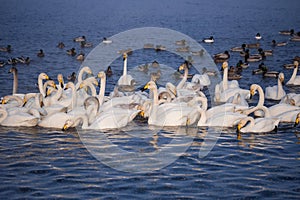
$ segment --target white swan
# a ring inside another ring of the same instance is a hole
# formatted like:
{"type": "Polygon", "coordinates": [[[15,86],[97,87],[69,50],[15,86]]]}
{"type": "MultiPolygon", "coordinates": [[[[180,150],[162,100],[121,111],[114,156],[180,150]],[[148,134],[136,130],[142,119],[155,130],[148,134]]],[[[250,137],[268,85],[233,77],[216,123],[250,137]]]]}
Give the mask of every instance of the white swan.
{"type": "Polygon", "coordinates": [[[128,57],[126,53],[124,53],[123,56],[123,62],[124,60],[123,69],[123,75],[119,78],[118,83],[119,87],[121,85],[132,85],[132,80],[134,80],[131,75],[127,74],[127,57],[128,57]]]}
{"type": "Polygon", "coordinates": [[[240,120],[237,127],[238,132],[243,133],[265,133],[270,132],[277,129],[280,119],[278,118],[259,118],[253,119],[255,118],[249,116],[240,120]],[[249,122],[251,123],[246,123],[249,122]]]}
{"type": "Polygon", "coordinates": [[[298,65],[299,65],[298,61],[294,61],[294,70],[292,75],[290,79],[287,83],[287,85],[300,85],[300,76],[297,76],[298,69],[298,65]]]}
{"type": "Polygon", "coordinates": [[[241,94],[240,93],[236,93],[236,94],[228,99],[226,103],[230,103],[243,106],[248,107],[249,107],[249,105],[245,98],[241,96],[241,94]]]}
{"type": "Polygon", "coordinates": [[[204,126],[209,127],[233,127],[237,124],[239,120],[245,117],[246,117],[246,115],[238,113],[228,111],[224,112],[220,112],[214,115],[213,115],[209,118],[208,119],[205,110],[201,109],[199,111],[201,116],[197,124],[197,126],[202,127],[204,126]]]}
{"type": "Polygon", "coordinates": [[[299,124],[300,116],[300,108],[299,110],[295,110],[284,112],[276,116],[279,118],[280,118],[280,122],[287,123],[296,123],[297,125],[297,121],[299,124]]]}
{"type": "Polygon", "coordinates": [[[220,88],[221,93],[222,92],[230,88],[239,88],[239,84],[237,80],[228,81],[228,62],[223,62],[222,66],[223,72],[223,80],[218,84],[220,88]]]}
{"type": "Polygon", "coordinates": [[[199,74],[195,74],[192,79],[191,82],[194,83],[200,83],[200,85],[205,86],[209,86],[211,83],[209,76],[205,73],[201,75],[199,74]]]}
{"type": "Polygon", "coordinates": [[[282,84],[284,80],[284,74],[282,73],[280,73],[278,77],[278,84],[274,86],[272,86],[266,87],[265,92],[265,97],[266,99],[279,100],[286,95],[286,93],[283,88],[282,85],[282,84]]]}
{"type": "Polygon", "coordinates": [[[6,109],[2,108],[0,108],[0,113],[2,114],[0,118],[0,124],[3,126],[22,126],[31,127],[36,126],[39,120],[39,113],[36,109],[32,109],[28,112],[30,113],[22,112],[16,113],[11,115],[9,114],[8,113],[6,109]]]}
{"type": "Polygon", "coordinates": [[[281,99],[280,103],[284,103],[289,104],[296,106],[300,106],[300,94],[293,93],[289,93],[281,99]]]}
{"type": "Polygon", "coordinates": [[[144,89],[150,89],[153,93],[153,102],[151,108],[150,115],[149,113],[148,123],[149,125],[162,126],[183,126],[187,125],[188,120],[188,116],[191,112],[195,110],[195,108],[187,105],[186,103],[167,103],[159,105],[158,98],[157,86],[156,86],[155,82],[151,81],[145,85],[144,89]]]}
{"type": "Polygon", "coordinates": [[[88,66],[84,66],[80,71],[77,78],[77,82],[75,86],[76,89],[78,89],[80,85],[83,80],[84,77],[83,76],[85,73],[89,75],[93,74],[92,73],[92,71],[88,66]]]}

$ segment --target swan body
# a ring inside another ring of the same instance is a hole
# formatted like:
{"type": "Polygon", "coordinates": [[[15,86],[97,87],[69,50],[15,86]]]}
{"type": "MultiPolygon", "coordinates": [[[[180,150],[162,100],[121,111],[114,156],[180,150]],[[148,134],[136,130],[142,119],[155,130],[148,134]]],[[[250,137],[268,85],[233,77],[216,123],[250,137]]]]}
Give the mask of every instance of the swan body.
{"type": "Polygon", "coordinates": [[[12,115],[8,114],[7,110],[3,108],[0,108],[0,112],[2,115],[0,118],[0,124],[3,126],[20,126],[31,127],[36,126],[39,120],[39,114],[37,110],[33,109],[32,109],[29,111],[35,115],[30,114],[26,112],[20,112],[13,114],[12,115]]]}
{"type": "Polygon", "coordinates": [[[240,120],[237,127],[239,133],[265,133],[270,132],[274,130],[278,127],[280,120],[279,118],[259,118],[253,119],[253,117],[249,117],[249,116],[240,120]],[[247,122],[250,122],[250,124],[247,124],[247,122]]]}
{"type": "Polygon", "coordinates": [[[286,93],[283,88],[282,85],[283,80],[284,82],[284,74],[282,73],[280,73],[278,77],[278,85],[266,87],[265,92],[265,97],[266,99],[279,100],[286,95],[286,93]]]}
{"type": "Polygon", "coordinates": [[[48,115],[40,121],[38,122],[38,126],[46,128],[62,129],[63,128],[65,123],[67,120],[72,118],[73,117],[67,114],[68,113],[58,112],[60,113],[55,113],[51,115],[48,115]]]}

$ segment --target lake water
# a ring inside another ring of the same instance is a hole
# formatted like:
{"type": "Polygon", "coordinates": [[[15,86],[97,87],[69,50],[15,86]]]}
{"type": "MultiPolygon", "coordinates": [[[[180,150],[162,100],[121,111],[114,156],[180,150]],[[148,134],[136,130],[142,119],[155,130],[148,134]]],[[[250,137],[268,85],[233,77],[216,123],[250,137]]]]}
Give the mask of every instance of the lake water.
{"type": "MultiPolygon", "coordinates": [[[[135,123],[121,130],[104,134],[112,142],[108,144],[101,143],[88,133],[73,129],[66,132],[40,128],[10,128],[0,127],[1,136],[0,143],[0,198],[16,199],[20,198],[31,199],[35,198],[92,199],[207,199],[211,198],[242,199],[247,198],[298,199],[300,195],[300,153],[299,145],[300,129],[292,124],[280,124],[279,131],[267,134],[245,134],[238,138],[234,129],[217,130],[211,134],[212,130],[200,129],[181,130],[179,136],[177,130],[152,130],[145,128],[145,121],[137,120],[135,123]],[[173,152],[146,160],[137,156],[158,151],[173,141],[171,150],[180,149],[181,153],[173,152]],[[126,151],[135,153],[123,157],[110,151],[116,145],[126,151]],[[215,141],[216,143],[206,156],[203,152],[203,146],[215,141]],[[171,161],[163,167],[155,166],[158,161],[171,161]],[[107,155],[103,154],[102,150],[107,150],[107,155]]],[[[215,39],[215,44],[201,44],[211,55],[245,43],[255,43],[254,35],[258,32],[264,37],[260,42],[264,49],[273,49],[275,54],[263,61],[271,70],[283,71],[287,80],[293,71],[282,68],[282,64],[291,63],[294,56],[299,56],[300,42],[289,42],[287,46],[273,48],[270,41],[287,41],[289,37],[280,35],[278,31],[293,28],[300,32],[300,21],[299,14],[300,2],[296,0],[251,1],[247,2],[235,0],[229,1],[203,1],[191,0],[179,1],[153,0],[148,2],[131,0],[119,1],[99,1],[95,0],[83,1],[64,1],[12,0],[1,2],[0,13],[0,46],[12,45],[12,53],[0,52],[0,59],[5,60],[23,55],[32,58],[29,65],[17,65],[19,73],[19,92],[37,92],[36,84],[38,73],[45,72],[54,79],[59,72],[66,77],[74,71],[77,72],[81,65],[75,58],[67,55],[65,50],[75,47],[78,52],[82,51],[87,55],[93,48],[81,49],[78,43],[73,43],[73,38],[83,35],[96,46],[101,42],[103,37],[110,37],[121,32],[135,28],[150,27],[168,28],[182,33],[200,42],[203,38],[213,35],[215,39]],[[36,53],[42,48],[45,53],[45,58],[37,58],[36,53]],[[67,47],[60,49],[55,46],[62,40],[67,47]]],[[[183,59],[167,52],[146,54],[141,50],[133,53],[128,62],[129,68],[156,60],[174,67],[179,66],[183,59]]],[[[277,79],[251,75],[252,70],[257,68],[259,63],[251,63],[250,67],[241,72],[243,77],[239,82],[241,87],[248,88],[253,83],[259,83],[263,87],[276,84],[277,79]]],[[[0,97],[12,92],[12,75],[7,73],[11,66],[7,65],[0,69],[0,97]]],[[[112,65],[115,75],[107,80],[110,90],[122,71],[122,61],[120,57],[112,65]]],[[[229,63],[233,65],[240,59],[239,55],[232,53],[229,63]]],[[[300,88],[283,86],[286,92],[300,92],[300,88]]],[[[256,94],[249,104],[255,104],[258,98],[256,94]]],[[[266,106],[273,105],[277,102],[265,101],[266,106]]]]}

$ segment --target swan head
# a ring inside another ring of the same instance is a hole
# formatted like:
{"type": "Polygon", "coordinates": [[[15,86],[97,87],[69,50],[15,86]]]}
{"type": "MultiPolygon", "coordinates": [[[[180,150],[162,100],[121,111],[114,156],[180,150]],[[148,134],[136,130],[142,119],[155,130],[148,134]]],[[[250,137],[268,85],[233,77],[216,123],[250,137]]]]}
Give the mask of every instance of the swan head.
{"type": "Polygon", "coordinates": [[[127,58],[128,57],[127,53],[123,53],[123,60],[124,62],[127,58]]]}
{"type": "Polygon", "coordinates": [[[294,63],[293,63],[295,68],[297,68],[299,64],[299,62],[298,61],[294,61],[294,63]]]}
{"type": "Polygon", "coordinates": [[[100,71],[97,75],[98,76],[96,77],[101,79],[106,77],[106,75],[104,71],[100,71]]]}
{"type": "Polygon", "coordinates": [[[240,130],[246,125],[249,120],[247,116],[246,118],[241,119],[238,124],[237,127],[237,132],[240,133],[240,130]]]}
{"type": "Polygon", "coordinates": [[[87,66],[84,67],[80,70],[84,72],[85,72],[89,74],[92,74],[92,70],[87,66]]]}
{"type": "Polygon", "coordinates": [[[154,81],[150,81],[144,86],[144,90],[151,89],[149,90],[153,89],[157,88],[157,87],[154,81]]]}
{"type": "Polygon", "coordinates": [[[179,71],[186,69],[188,66],[188,62],[186,61],[181,65],[180,65],[178,69],[179,69],[179,71]]]}
{"type": "Polygon", "coordinates": [[[57,77],[57,81],[58,79],[59,84],[63,85],[64,79],[63,80],[63,75],[62,74],[58,74],[57,77]]]}
{"type": "Polygon", "coordinates": [[[300,120],[300,113],[298,113],[296,117],[295,124],[294,122],[294,127],[295,127],[299,124],[300,120]]]}
{"type": "Polygon", "coordinates": [[[9,71],[9,73],[16,73],[17,72],[17,68],[15,67],[11,67],[9,71]]]}
{"type": "Polygon", "coordinates": [[[279,73],[278,78],[281,83],[284,83],[284,74],[283,73],[279,73]]]}
{"type": "Polygon", "coordinates": [[[50,79],[48,75],[45,73],[40,73],[39,78],[39,79],[43,79],[48,80],[50,79]]]}
{"type": "Polygon", "coordinates": [[[70,119],[68,119],[65,123],[62,129],[62,131],[66,131],[67,130],[72,126],[74,125],[74,121],[70,119]]]}
{"type": "Polygon", "coordinates": [[[223,62],[222,67],[223,71],[225,68],[228,68],[228,62],[223,62]]]}

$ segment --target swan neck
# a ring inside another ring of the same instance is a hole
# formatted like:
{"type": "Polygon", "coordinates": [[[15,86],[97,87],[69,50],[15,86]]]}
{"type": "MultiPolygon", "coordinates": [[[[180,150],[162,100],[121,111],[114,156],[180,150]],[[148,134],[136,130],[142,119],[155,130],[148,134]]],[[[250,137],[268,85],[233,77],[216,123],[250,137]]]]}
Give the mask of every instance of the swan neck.
{"type": "Polygon", "coordinates": [[[38,79],[38,83],[39,91],[43,96],[44,98],[46,96],[43,83],[43,80],[40,76],[38,79]]]}
{"type": "Polygon", "coordinates": [[[124,59],[123,72],[123,76],[126,76],[127,74],[127,58],[124,59]]]}
{"type": "Polygon", "coordinates": [[[205,124],[206,124],[207,119],[206,115],[206,111],[201,108],[198,108],[199,111],[201,116],[200,117],[198,124],[204,125],[205,124]]]}
{"type": "Polygon", "coordinates": [[[264,98],[264,93],[261,87],[259,87],[257,88],[259,95],[259,100],[257,106],[263,106],[264,105],[264,101],[265,97],[264,98]]]}
{"type": "Polygon", "coordinates": [[[223,90],[229,89],[228,88],[228,67],[225,67],[223,74],[223,90]]]}
{"type": "Polygon", "coordinates": [[[188,74],[188,69],[186,66],[184,69],[184,75],[182,79],[178,85],[177,85],[176,89],[182,89],[187,80],[188,74]]]}
{"type": "Polygon", "coordinates": [[[101,106],[102,106],[104,99],[105,92],[106,82],[106,77],[102,77],[101,80],[99,93],[98,98],[100,105],[101,106]]]}
{"type": "Polygon", "coordinates": [[[150,91],[152,91],[153,99],[153,104],[155,105],[159,105],[158,96],[158,92],[157,87],[155,87],[150,91]]]}
{"type": "Polygon", "coordinates": [[[293,73],[289,81],[294,81],[294,80],[296,77],[298,69],[298,66],[296,66],[293,71],[293,73]]]}
{"type": "Polygon", "coordinates": [[[16,94],[18,89],[18,75],[16,71],[14,71],[13,74],[13,94],[16,94]]]}

